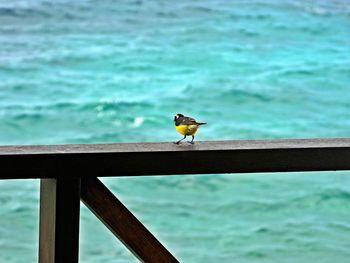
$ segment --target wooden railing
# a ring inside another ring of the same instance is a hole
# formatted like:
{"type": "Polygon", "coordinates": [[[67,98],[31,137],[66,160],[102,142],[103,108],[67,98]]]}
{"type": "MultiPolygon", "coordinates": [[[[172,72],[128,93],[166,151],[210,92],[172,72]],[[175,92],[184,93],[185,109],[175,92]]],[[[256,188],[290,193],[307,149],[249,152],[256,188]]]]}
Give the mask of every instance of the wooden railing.
{"type": "Polygon", "coordinates": [[[78,262],[79,238],[79,209],[81,200],[141,262],[179,262],[96,177],[110,176],[175,175],[195,174],[228,173],[283,172],[341,170],[350,170],[350,139],[313,139],[309,140],[236,141],[198,142],[194,145],[189,144],[177,145],[170,143],[139,143],[88,145],[26,146],[0,146],[0,164],[1,170],[0,179],[41,178],[40,195],[40,219],[39,262],[78,262]]]}

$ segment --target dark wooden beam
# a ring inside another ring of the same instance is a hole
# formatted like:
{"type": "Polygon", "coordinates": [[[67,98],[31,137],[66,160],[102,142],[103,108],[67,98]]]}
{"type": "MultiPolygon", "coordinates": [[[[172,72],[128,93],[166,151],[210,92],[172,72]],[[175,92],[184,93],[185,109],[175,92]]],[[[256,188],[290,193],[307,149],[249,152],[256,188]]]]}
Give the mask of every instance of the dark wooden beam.
{"type": "Polygon", "coordinates": [[[110,191],[109,189],[102,184],[103,183],[96,178],[92,177],[82,179],[81,188],[81,199],[85,204],[106,226],[137,258],[143,262],[152,263],[165,263],[178,262],[176,259],[143,225],[110,191]]]}
{"type": "Polygon", "coordinates": [[[128,176],[151,175],[186,174],[232,173],[275,172],[304,171],[350,170],[350,139],[309,139],[305,140],[238,141],[222,141],[198,142],[194,145],[189,144],[177,145],[170,143],[140,143],[84,145],[32,146],[6,146],[0,147],[0,166],[3,171],[12,171],[0,173],[0,179],[27,178],[48,178],[55,172],[60,177],[69,177],[68,170],[73,174],[80,174],[84,176],[128,176]]]}
{"type": "Polygon", "coordinates": [[[78,263],[79,247],[79,225],[80,203],[80,178],[72,177],[73,178],[45,179],[41,179],[40,190],[40,203],[39,258],[40,263],[78,263]]]}

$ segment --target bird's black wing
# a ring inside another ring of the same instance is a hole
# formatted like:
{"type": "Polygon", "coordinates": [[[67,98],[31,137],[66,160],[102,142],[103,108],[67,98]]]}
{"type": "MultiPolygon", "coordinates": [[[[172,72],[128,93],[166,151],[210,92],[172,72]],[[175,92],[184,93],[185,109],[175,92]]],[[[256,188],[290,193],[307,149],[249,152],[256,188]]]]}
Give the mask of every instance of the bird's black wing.
{"type": "Polygon", "coordinates": [[[181,124],[179,125],[194,125],[198,124],[195,119],[194,119],[190,117],[184,117],[182,118],[181,119],[181,124]]]}

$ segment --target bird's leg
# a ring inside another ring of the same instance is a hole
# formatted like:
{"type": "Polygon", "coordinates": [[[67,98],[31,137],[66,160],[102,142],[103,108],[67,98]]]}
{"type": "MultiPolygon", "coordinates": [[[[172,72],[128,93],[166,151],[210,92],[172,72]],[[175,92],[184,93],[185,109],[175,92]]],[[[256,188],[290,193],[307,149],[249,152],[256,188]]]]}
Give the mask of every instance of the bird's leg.
{"type": "Polygon", "coordinates": [[[181,141],[185,139],[186,139],[186,135],[183,136],[185,137],[180,140],[174,143],[176,144],[180,144],[181,141]]]}
{"type": "Polygon", "coordinates": [[[192,135],[192,139],[190,143],[193,144],[194,144],[194,135],[192,135]]]}

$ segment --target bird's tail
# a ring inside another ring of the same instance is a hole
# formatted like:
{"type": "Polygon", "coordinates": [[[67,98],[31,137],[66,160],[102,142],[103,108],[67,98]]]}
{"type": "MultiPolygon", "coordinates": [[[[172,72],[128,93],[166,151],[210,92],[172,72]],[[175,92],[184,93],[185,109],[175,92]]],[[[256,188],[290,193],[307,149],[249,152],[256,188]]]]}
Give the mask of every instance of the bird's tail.
{"type": "Polygon", "coordinates": [[[202,123],[196,123],[199,125],[204,125],[208,123],[200,122],[202,123]]]}

